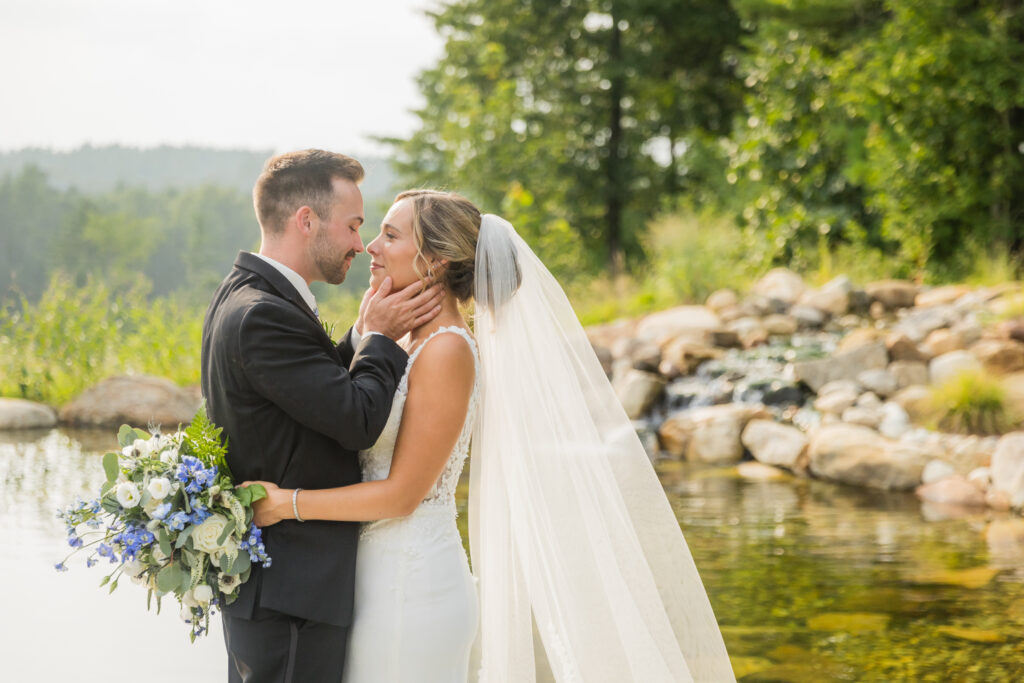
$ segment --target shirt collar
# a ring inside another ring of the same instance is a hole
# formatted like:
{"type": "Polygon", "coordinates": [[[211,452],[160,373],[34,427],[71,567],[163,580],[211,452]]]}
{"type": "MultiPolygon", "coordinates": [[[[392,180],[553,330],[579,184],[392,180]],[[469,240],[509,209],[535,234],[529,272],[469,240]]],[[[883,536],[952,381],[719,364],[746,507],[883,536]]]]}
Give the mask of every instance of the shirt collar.
{"type": "Polygon", "coordinates": [[[253,254],[277,269],[295,288],[312,312],[318,313],[318,311],[315,298],[309,286],[301,276],[289,267],[263,254],[255,253],[253,254]]]}

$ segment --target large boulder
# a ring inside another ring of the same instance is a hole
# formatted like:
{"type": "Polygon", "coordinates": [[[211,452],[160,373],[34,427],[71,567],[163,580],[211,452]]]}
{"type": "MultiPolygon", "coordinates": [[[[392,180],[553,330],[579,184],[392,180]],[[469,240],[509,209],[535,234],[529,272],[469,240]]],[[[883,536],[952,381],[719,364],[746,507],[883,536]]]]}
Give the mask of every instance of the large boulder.
{"type": "Polygon", "coordinates": [[[166,379],[152,376],[138,375],[109,378],[82,393],[60,411],[60,423],[77,426],[116,427],[125,423],[145,428],[149,424],[171,427],[189,423],[199,406],[199,401],[194,394],[166,379]]]}
{"type": "Polygon", "coordinates": [[[865,289],[868,296],[884,305],[888,309],[892,310],[913,306],[919,290],[918,286],[911,282],[900,280],[885,280],[866,284],[865,289]]]}
{"type": "Polygon", "coordinates": [[[702,306],[680,306],[647,316],[637,325],[636,336],[641,340],[654,342],[661,345],[681,336],[686,336],[695,340],[702,335],[722,327],[722,323],[719,317],[709,308],[702,306]]]}
{"type": "Polygon", "coordinates": [[[830,358],[815,360],[794,362],[791,367],[792,377],[803,382],[816,392],[823,386],[829,382],[842,379],[856,379],[861,372],[871,369],[884,369],[888,363],[888,354],[884,341],[879,340],[847,351],[839,352],[830,358]]]}
{"type": "Polygon", "coordinates": [[[931,331],[920,346],[921,350],[930,357],[936,357],[950,352],[964,349],[967,345],[966,340],[963,334],[950,328],[941,328],[931,331]]]}
{"type": "Polygon", "coordinates": [[[916,343],[906,335],[900,332],[893,332],[886,337],[886,344],[891,360],[896,361],[926,361],[929,357],[921,351],[916,343]]]}
{"type": "Polygon", "coordinates": [[[836,424],[819,427],[811,439],[808,447],[810,471],[817,476],[843,483],[882,489],[912,489],[921,483],[921,475],[927,459],[918,449],[900,442],[888,441],[872,429],[858,425],[836,424]]]}
{"type": "Polygon", "coordinates": [[[915,306],[921,308],[939,305],[945,305],[952,304],[972,290],[968,285],[949,285],[946,286],[934,288],[919,292],[915,299],[915,306]]]}
{"type": "Polygon", "coordinates": [[[990,372],[998,374],[1006,374],[1024,370],[1024,343],[1009,339],[984,339],[971,346],[970,350],[990,372]]]}
{"type": "Polygon", "coordinates": [[[21,399],[11,398],[0,398],[0,430],[47,428],[57,425],[57,415],[54,410],[43,404],[21,399]]]}
{"type": "Polygon", "coordinates": [[[932,359],[929,365],[929,376],[932,383],[939,384],[953,378],[962,373],[969,372],[979,372],[983,367],[980,361],[968,351],[961,350],[947,353],[932,359]]]}
{"type": "Polygon", "coordinates": [[[723,311],[737,307],[739,303],[739,299],[736,293],[730,289],[720,289],[709,295],[705,303],[706,307],[719,314],[723,311]]]}
{"type": "Polygon", "coordinates": [[[741,437],[744,428],[749,420],[766,414],[760,406],[729,404],[699,408],[669,417],[658,430],[663,448],[674,455],[693,461],[714,464],[730,464],[742,460],[743,452],[741,437]]]}
{"type": "Polygon", "coordinates": [[[806,291],[799,300],[800,305],[810,307],[830,316],[839,317],[846,314],[850,307],[850,294],[854,287],[847,276],[839,276],[825,285],[820,290],[812,291],[806,291]]]}
{"type": "Polygon", "coordinates": [[[899,388],[897,379],[887,370],[883,368],[875,368],[861,372],[857,377],[857,381],[868,390],[881,397],[885,398],[894,394],[899,388]]]}
{"type": "Polygon", "coordinates": [[[614,387],[619,400],[630,419],[636,419],[641,417],[650,409],[660,396],[665,386],[664,380],[657,375],[630,368],[621,378],[617,378],[614,387]]]}
{"type": "Polygon", "coordinates": [[[1010,505],[1017,508],[1024,507],[1024,432],[1015,432],[1005,435],[1000,439],[992,459],[991,467],[992,489],[1005,494],[1009,499],[1010,505]]]}
{"type": "Polygon", "coordinates": [[[897,385],[898,390],[914,385],[924,385],[928,384],[929,378],[928,366],[922,362],[900,360],[902,361],[895,361],[889,365],[888,371],[895,380],[897,385]]]}
{"type": "Polygon", "coordinates": [[[936,330],[954,325],[960,318],[960,313],[951,306],[935,306],[927,308],[907,310],[894,329],[905,334],[916,342],[923,342],[929,334],[936,330]]]}
{"type": "Polygon", "coordinates": [[[960,474],[955,474],[919,486],[916,490],[917,496],[927,502],[968,507],[984,507],[986,503],[984,493],[960,474]]]}
{"type": "Polygon", "coordinates": [[[776,300],[783,302],[788,306],[797,302],[807,289],[806,285],[800,276],[785,268],[776,268],[770,271],[754,284],[751,291],[754,295],[776,300]]]}
{"type": "Polygon", "coordinates": [[[837,351],[841,352],[850,351],[860,347],[872,345],[885,338],[885,334],[882,330],[871,327],[859,327],[854,329],[841,339],[837,347],[837,351]]]}
{"type": "Polygon", "coordinates": [[[808,441],[804,433],[795,427],[763,419],[751,419],[743,430],[741,437],[742,443],[758,461],[769,465],[785,467],[792,470],[800,467],[801,456],[805,453],[808,441]]]}

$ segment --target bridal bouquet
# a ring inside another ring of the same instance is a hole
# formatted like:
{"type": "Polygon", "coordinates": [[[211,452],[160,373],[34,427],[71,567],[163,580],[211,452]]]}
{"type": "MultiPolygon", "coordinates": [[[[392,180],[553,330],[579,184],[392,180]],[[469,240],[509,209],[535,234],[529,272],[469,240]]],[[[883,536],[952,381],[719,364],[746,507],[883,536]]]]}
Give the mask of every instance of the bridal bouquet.
{"type": "Polygon", "coordinates": [[[163,595],[173,594],[179,602],[182,619],[191,626],[190,639],[207,632],[212,608],[235,600],[238,587],[249,578],[252,562],[270,566],[259,528],[252,524],[251,504],[267,495],[262,485],[235,489],[226,461],[226,449],[220,438],[220,431],[201,408],[188,428],[166,436],[123,425],[117,436],[122,451],[105,453],[102,463],[107,478],[97,499],[79,502],[57,512],[66,525],[69,545],[75,550],[55,568],[66,572],[65,561],[77,552],[89,549],[88,568],[104,561],[117,566],[100,582],[114,590],[123,575],[148,589],[147,610],[155,594],[158,613],[163,595]]]}

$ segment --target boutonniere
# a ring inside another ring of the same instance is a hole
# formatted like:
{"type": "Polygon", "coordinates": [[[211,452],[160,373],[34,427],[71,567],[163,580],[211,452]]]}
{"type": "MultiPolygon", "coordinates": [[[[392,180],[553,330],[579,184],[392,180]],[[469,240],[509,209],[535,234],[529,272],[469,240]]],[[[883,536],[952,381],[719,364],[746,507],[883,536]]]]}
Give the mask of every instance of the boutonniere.
{"type": "Polygon", "coordinates": [[[334,337],[333,332],[335,328],[335,323],[329,323],[325,320],[321,320],[321,325],[325,332],[329,338],[333,342],[334,337]]]}

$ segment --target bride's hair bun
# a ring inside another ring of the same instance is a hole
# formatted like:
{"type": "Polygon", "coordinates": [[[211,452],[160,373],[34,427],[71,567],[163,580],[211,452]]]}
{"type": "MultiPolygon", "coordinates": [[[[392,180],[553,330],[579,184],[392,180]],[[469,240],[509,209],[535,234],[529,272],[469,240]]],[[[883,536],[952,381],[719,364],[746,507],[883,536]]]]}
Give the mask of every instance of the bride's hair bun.
{"type": "Polygon", "coordinates": [[[481,212],[473,203],[459,194],[434,190],[421,189],[402,192],[396,197],[395,202],[411,198],[413,205],[413,233],[419,254],[412,267],[423,278],[429,274],[431,261],[435,259],[448,261],[436,279],[460,302],[465,302],[473,298],[474,286],[476,250],[481,221],[481,212]]]}

